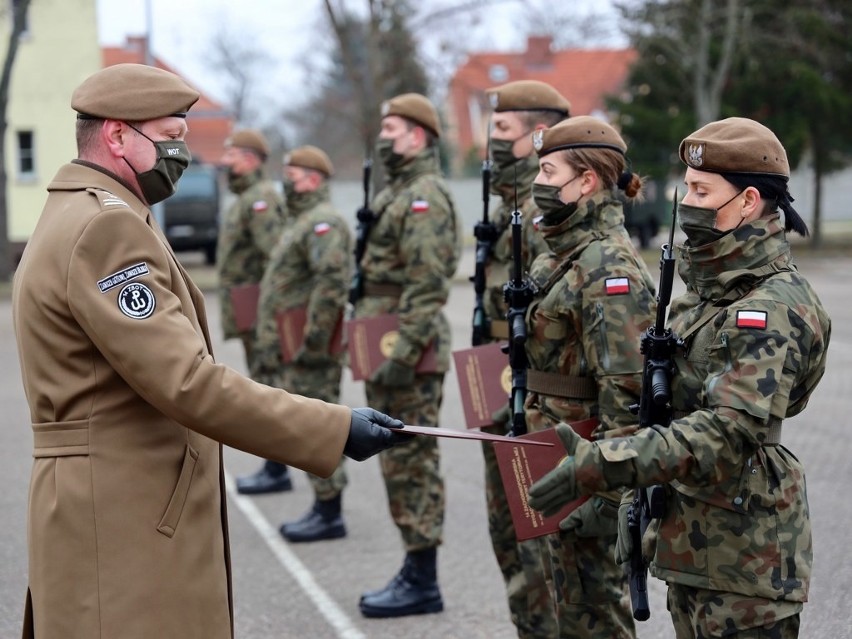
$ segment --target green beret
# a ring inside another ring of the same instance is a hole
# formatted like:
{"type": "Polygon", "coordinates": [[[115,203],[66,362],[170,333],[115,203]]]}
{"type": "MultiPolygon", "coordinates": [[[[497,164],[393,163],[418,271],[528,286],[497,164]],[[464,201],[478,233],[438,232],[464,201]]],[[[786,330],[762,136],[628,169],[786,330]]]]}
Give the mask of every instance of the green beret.
{"type": "Polygon", "coordinates": [[[72,94],[71,105],[81,119],[105,119],[131,121],[144,121],[170,116],[185,117],[187,111],[199,99],[200,94],[177,75],[162,69],[140,64],[124,63],[105,68],[90,76],[79,85],[72,94]]]}
{"type": "Polygon", "coordinates": [[[568,100],[549,84],[534,80],[519,80],[485,90],[490,104],[495,112],[518,111],[537,111],[542,110],[558,112],[567,117],[570,112],[570,104],[568,100]]]}
{"type": "Polygon", "coordinates": [[[681,143],[679,149],[679,156],[687,166],[703,171],[722,173],[739,173],[782,177],[788,180],[790,172],[786,151],[774,133],[762,124],[747,118],[732,117],[722,120],[709,123],[685,138],[681,143]]]}
{"type": "Polygon", "coordinates": [[[331,177],[334,172],[332,162],[325,152],[315,146],[307,145],[295,149],[289,153],[284,158],[284,165],[297,167],[319,171],[327,177],[331,177]]]}
{"type": "Polygon", "coordinates": [[[410,120],[427,129],[437,137],[440,137],[441,131],[439,119],[436,109],[425,96],[415,93],[406,93],[387,100],[381,105],[381,118],[393,115],[399,116],[410,120]]]}
{"type": "Polygon", "coordinates": [[[243,129],[233,133],[225,142],[225,147],[235,147],[250,150],[255,152],[264,159],[269,156],[269,147],[265,137],[260,131],[253,129],[243,129]]]}
{"type": "Polygon", "coordinates": [[[627,147],[624,141],[616,130],[610,125],[597,118],[590,116],[577,116],[566,119],[547,129],[541,129],[533,132],[533,145],[539,157],[543,156],[558,150],[581,148],[593,148],[612,149],[622,154],[626,153],[627,147]]]}

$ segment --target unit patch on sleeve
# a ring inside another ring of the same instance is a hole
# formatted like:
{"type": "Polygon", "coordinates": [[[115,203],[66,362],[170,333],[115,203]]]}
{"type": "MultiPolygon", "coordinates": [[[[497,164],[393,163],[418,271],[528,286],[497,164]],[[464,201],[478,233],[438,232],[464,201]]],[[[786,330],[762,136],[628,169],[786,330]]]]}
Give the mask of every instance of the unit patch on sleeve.
{"type": "Polygon", "coordinates": [[[149,274],[147,263],[143,262],[129,266],[98,281],[97,283],[99,290],[103,293],[107,292],[118,285],[123,284],[141,276],[149,274]]]}
{"type": "Polygon", "coordinates": [[[252,205],[252,210],[256,213],[263,213],[267,211],[269,207],[268,203],[264,200],[257,200],[252,205]]]}
{"type": "Polygon", "coordinates": [[[118,306],[122,313],[133,319],[145,319],[152,315],[156,307],[156,303],[154,295],[150,288],[141,283],[132,283],[127,285],[119,292],[118,299],[118,306]]]}
{"type": "Polygon", "coordinates": [[[605,289],[607,295],[619,295],[629,293],[629,281],[627,277],[619,277],[617,278],[607,278],[605,281],[605,289]]]}
{"type": "Polygon", "coordinates": [[[418,199],[412,202],[410,210],[414,213],[424,213],[429,211],[430,206],[428,200],[418,199]]]}
{"type": "Polygon", "coordinates": [[[745,310],[737,312],[736,321],[736,326],[739,328],[750,328],[765,329],[767,326],[767,313],[764,311],[752,311],[745,310]]]}

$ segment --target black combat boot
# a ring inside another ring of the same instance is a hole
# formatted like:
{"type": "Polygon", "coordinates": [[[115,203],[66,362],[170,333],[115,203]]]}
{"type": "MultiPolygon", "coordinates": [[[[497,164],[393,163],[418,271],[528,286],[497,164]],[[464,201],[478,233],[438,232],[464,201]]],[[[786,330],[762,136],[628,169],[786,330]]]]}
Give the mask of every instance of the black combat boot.
{"type": "Polygon", "coordinates": [[[341,494],[329,500],[317,500],[309,511],[297,521],[283,524],[280,528],[282,536],[292,542],[311,542],[345,537],[347,533],[341,510],[341,494]]]}
{"type": "Polygon", "coordinates": [[[409,552],[401,570],[384,589],[365,593],[361,598],[359,606],[364,617],[383,618],[438,612],[443,611],[443,602],[437,582],[437,570],[436,566],[437,548],[430,548],[424,550],[409,552]]]}
{"type": "Polygon", "coordinates": [[[292,490],[292,484],[287,466],[270,460],[267,460],[262,468],[255,474],[243,477],[237,478],[236,483],[237,492],[243,494],[258,494],[289,491],[292,490]]]}

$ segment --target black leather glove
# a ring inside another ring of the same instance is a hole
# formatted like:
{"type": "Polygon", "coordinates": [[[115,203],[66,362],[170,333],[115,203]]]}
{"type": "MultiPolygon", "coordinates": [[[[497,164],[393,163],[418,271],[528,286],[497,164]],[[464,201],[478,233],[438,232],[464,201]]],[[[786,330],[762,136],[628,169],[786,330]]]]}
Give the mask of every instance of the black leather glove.
{"type": "Polygon", "coordinates": [[[352,409],[352,415],[349,434],[342,454],[357,461],[362,461],[384,450],[401,443],[409,441],[413,436],[390,430],[387,428],[404,428],[402,421],[390,417],[369,407],[352,409]]]}
{"type": "Polygon", "coordinates": [[[394,360],[388,359],[383,362],[371,376],[369,381],[388,387],[396,387],[401,388],[413,385],[415,377],[415,368],[394,360]]]}

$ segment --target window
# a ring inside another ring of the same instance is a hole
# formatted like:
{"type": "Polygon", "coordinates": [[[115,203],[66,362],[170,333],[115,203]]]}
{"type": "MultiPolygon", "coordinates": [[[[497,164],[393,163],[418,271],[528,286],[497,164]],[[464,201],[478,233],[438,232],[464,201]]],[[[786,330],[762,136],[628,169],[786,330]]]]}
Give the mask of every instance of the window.
{"type": "Polygon", "coordinates": [[[19,177],[31,177],[35,175],[35,162],[34,135],[32,131],[17,131],[18,157],[18,171],[19,177]]]}

